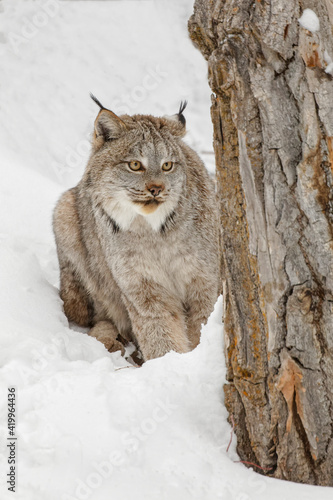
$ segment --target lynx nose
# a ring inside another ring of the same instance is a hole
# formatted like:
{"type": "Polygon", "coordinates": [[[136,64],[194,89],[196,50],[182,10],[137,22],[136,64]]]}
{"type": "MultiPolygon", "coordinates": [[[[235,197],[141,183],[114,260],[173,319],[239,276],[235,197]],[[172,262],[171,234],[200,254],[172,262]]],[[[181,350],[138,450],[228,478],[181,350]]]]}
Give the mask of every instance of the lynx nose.
{"type": "Polygon", "coordinates": [[[155,197],[159,195],[164,189],[164,185],[162,184],[148,184],[147,187],[148,191],[155,197]]]}

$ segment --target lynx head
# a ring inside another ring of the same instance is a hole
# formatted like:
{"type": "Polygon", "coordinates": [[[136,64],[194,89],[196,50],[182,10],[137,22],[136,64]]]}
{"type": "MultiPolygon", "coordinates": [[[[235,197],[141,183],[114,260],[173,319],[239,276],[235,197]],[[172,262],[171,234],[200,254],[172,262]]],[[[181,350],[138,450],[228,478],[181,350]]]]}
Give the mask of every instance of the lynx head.
{"type": "Polygon", "coordinates": [[[185,120],[183,113],[187,102],[181,103],[179,111],[175,116],[157,118],[149,115],[117,116],[111,111],[103,107],[95,97],[91,96],[101,109],[96,119],[93,137],[93,150],[86,173],[94,200],[102,207],[121,229],[128,229],[135,218],[144,218],[154,230],[159,230],[174,211],[183,196],[186,176],[186,165],[180,139],[185,135],[185,120]]]}

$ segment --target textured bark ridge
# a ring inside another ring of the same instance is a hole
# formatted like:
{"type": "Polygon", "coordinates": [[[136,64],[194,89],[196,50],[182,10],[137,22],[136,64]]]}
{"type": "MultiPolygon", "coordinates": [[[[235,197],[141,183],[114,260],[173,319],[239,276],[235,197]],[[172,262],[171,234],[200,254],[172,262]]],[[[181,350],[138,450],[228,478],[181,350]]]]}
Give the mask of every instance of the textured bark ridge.
{"type": "Polygon", "coordinates": [[[229,384],[225,386],[226,405],[235,422],[239,453],[242,459],[254,462],[276,477],[314,484],[333,485],[333,205],[332,179],[333,159],[333,66],[333,0],[196,0],[189,26],[191,39],[208,61],[210,86],[213,92],[211,113],[214,126],[214,143],[221,210],[222,244],[224,281],[226,354],[229,384]],[[305,8],[313,9],[320,21],[320,31],[311,32],[301,27],[298,21],[305,8]]]}

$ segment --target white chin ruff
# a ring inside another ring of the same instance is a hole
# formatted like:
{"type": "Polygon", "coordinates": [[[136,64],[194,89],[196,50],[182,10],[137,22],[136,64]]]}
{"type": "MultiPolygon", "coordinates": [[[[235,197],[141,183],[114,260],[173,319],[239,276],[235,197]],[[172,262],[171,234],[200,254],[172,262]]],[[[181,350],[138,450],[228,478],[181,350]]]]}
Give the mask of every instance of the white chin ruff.
{"type": "Polygon", "coordinates": [[[171,207],[170,201],[165,201],[167,202],[162,203],[158,206],[156,208],[152,213],[144,213],[144,211],[140,211],[140,206],[138,212],[145,220],[151,227],[153,230],[157,231],[161,228],[169,214],[172,212],[173,207],[171,207]]]}
{"type": "Polygon", "coordinates": [[[108,214],[119,226],[123,230],[129,229],[134,220],[139,217],[144,219],[154,231],[159,231],[174,208],[174,204],[169,200],[158,205],[153,213],[144,213],[144,207],[134,203],[124,198],[120,200],[113,200],[106,204],[104,208],[108,214]]]}

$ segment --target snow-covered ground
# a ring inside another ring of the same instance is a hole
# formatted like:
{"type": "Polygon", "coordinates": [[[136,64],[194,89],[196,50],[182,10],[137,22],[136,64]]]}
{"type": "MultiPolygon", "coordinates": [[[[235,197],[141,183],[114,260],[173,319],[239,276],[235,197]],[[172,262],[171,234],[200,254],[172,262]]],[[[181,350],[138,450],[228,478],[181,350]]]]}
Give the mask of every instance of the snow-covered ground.
{"type": "Polygon", "coordinates": [[[170,114],[176,112],[181,98],[190,101],[186,113],[189,143],[199,151],[212,169],[211,127],[209,113],[210,92],[206,80],[206,63],[187,38],[186,23],[192,9],[192,0],[154,1],[113,1],[3,0],[0,4],[0,52],[2,64],[0,87],[0,146],[1,168],[0,197],[0,302],[1,306],[0,353],[0,498],[26,500],[163,500],[197,500],[332,499],[332,490],[292,484],[265,478],[237,463],[234,438],[227,453],[231,432],[223,402],[224,367],[222,339],[222,304],[220,299],[202,335],[201,344],[193,352],[183,355],[173,353],[135,368],[117,354],[110,354],[95,339],[69,328],[58,295],[58,267],[51,227],[52,210],[59,195],[80,178],[88,155],[89,137],[97,110],[89,98],[90,91],[115,112],[170,114]],[[10,442],[7,424],[7,405],[8,387],[16,387],[15,471],[17,492],[8,491],[10,442]]]}

